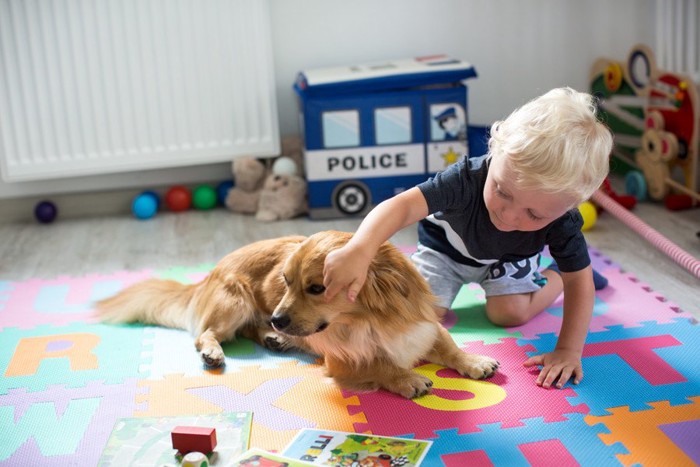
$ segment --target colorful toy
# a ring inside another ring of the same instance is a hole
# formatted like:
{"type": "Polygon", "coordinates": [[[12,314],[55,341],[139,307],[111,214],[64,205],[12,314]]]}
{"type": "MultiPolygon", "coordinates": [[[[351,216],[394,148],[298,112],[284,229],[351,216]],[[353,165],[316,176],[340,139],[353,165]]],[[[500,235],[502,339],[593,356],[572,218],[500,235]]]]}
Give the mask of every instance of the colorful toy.
{"type": "Polygon", "coordinates": [[[276,159],[273,163],[272,168],[272,172],[276,174],[285,175],[300,175],[297,165],[293,159],[289,157],[283,156],[276,159]]]}
{"type": "Polygon", "coordinates": [[[233,160],[232,165],[232,172],[235,186],[229,190],[225,202],[226,206],[234,212],[250,214],[257,212],[259,197],[259,193],[262,188],[266,174],[266,168],[264,162],[252,157],[241,157],[233,160]]]}
{"type": "MultiPolygon", "coordinates": [[[[591,80],[592,91],[600,98],[600,112],[603,119],[615,134],[615,146],[612,153],[624,167],[625,171],[636,170],[643,174],[644,184],[638,175],[626,183],[633,189],[632,193],[642,199],[647,191],[652,199],[661,201],[674,192],[679,192],[692,199],[690,203],[700,203],[700,154],[700,115],[698,111],[700,100],[697,87],[688,76],[657,69],[654,56],[650,49],[643,45],[636,45],[631,51],[625,64],[605,59],[598,59],[592,67],[591,80]]],[[[669,200],[666,205],[675,209],[686,207],[689,203],[688,198],[669,200]]]]}
{"type": "Polygon", "coordinates": [[[172,444],[174,449],[177,449],[180,453],[185,454],[192,452],[209,453],[213,451],[217,444],[216,432],[215,428],[202,427],[196,426],[176,426],[171,433],[172,444]]]}
{"type": "Polygon", "coordinates": [[[138,219],[144,220],[152,218],[157,212],[160,202],[158,195],[154,192],[150,191],[144,191],[133,198],[131,209],[133,214],[138,219]]]}
{"type": "Polygon", "coordinates": [[[55,204],[47,200],[39,202],[35,207],[34,212],[35,217],[39,222],[44,224],[48,224],[53,222],[57,216],[58,210],[55,204]]]}
{"type": "MultiPolygon", "coordinates": [[[[628,194],[624,195],[618,194],[612,187],[608,177],[606,178],[601,186],[601,188],[606,194],[624,207],[629,210],[633,209],[636,205],[638,199],[644,199],[637,196],[628,194]]],[[[644,183],[643,176],[639,175],[642,177],[640,182],[644,183]]],[[[628,176],[634,173],[629,171],[628,176]]],[[[643,192],[646,193],[646,190],[643,192]]]]}
{"type": "Polygon", "coordinates": [[[234,180],[227,180],[219,183],[216,188],[217,196],[217,202],[221,205],[225,205],[225,201],[230,190],[230,189],[234,187],[234,180]]]}
{"type": "Polygon", "coordinates": [[[597,218],[597,211],[595,206],[587,201],[578,206],[578,209],[581,214],[583,218],[583,225],[581,229],[582,231],[586,231],[590,229],[595,225],[597,218]]]}
{"type": "Polygon", "coordinates": [[[165,202],[169,210],[176,212],[186,211],[191,207],[192,197],[190,190],[183,186],[178,185],[170,188],[165,195],[165,202]]]}
{"type": "Polygon", "coordinates": [[[217,194],[216,190],[212,187],[208,185],[198,185],[193,192],[192,201],[195,208],[199,210],[209,210],[215,207],[217,203],[217,194]]]}
{"type": "Polygon", "coordinates": [[[696,277],[700,279],[700,261],[688,253],[620,205],[599,189],[591,199],[626,225],[678,264],[683,267],[696,277]]]}
{"type": "Polygon", "coordinates": [[[306,199],[306,183],[301,177],[291,174],[277,174],[273,173],[267,177],[261,191],[256,216],[257,220],[269,222],[271,221],[294,218],[308,211],[306,199]]]}
{"type": "Polygon", "coordinates": [[[263,162],[254,158],[236,158],[232,164],[235,186],[229,190],[225,203],[231,211],[240,213],[255,214],[257,220],[266,221],[272,221],[292,218],[307,212],[306,191],[306,183],[303,178],[292,174],[269,172],[263,162]]]}
{"type": "Polygon", "coordinates": [[[151,196],[156,200],[157,204],[157,208],[159,209],[161,205],[161,198],[159,194],[156,191],[152,190],[146,190],[141,193],[146,194],[147,194],[151,196]]]}
{"type": "Polygon", "coordinates": [[[209,467],[209,460],[206,455],[200,452],[194,452],[194,451],[186,454],[183,458],[181,463],[181,467],[209,467]]]}
{"type": "Polygon", "coordinates": [[[463,80],[477,76],[474,67],[468,63],[442,55],[343,67],[306,70],[299,73],[294,88],[298,98],[303,121],[304,161],[309,197],[309,215],[315,219],[362,215],[380,202],[423,181],[431,175],[442,170],[468,152],[467,139],[467,90],[463,80]]]}

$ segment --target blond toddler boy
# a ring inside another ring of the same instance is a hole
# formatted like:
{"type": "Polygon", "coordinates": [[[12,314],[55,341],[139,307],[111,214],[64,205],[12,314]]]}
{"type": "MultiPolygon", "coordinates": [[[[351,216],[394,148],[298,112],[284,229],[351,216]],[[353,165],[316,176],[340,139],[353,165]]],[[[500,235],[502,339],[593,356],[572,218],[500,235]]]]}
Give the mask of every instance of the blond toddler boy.
{"type": "Polygon", "coordinates": [[[553,385],[560,388],[570,379],[577,385],[583,377],[581,358],[595,299],[594,277],[585,240],[581,231],[582,219],[577,206],[591,196],[608,174],[612,137],[608,128],[597,120],[595,101],[591,95],[568,88],[557,88],[527,103],[491,127],[487,156],[464,158],[429,180],[377,205],[365,218],[348,244],[327,256],[324,269],[325,297],[329,300],[344,288],[350,301],[354,301],[366,278],[368,268],[380,245],[402,228],[419,222],[419,245],[412,259],[440,300],[439,315],[446,312],[462,284],[475,281],[484,288],[486,295],[486,316],[497,326],[514,326],[524,324],[548,307],[563,292],[563,319],[557,343],[553,351],[528,358],[524,363],[525,367],[541,366],[535,383],[547,388],[553,385]],[[538,273],[539,256],[546,245],[557,266],[538,273]]]}

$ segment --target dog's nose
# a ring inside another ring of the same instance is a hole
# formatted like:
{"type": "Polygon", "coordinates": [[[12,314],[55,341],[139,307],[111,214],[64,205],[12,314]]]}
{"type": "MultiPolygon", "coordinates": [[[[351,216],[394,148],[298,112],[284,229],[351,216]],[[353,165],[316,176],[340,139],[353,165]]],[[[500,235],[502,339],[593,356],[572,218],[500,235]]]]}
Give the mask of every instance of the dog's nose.
{"type": "Polygon", "coordinates": [[[287,327],[291,322],[291,320],[289,316],[285,314],[284,314],[277,316],[273,316],[271,320],[271,323],[274,328],[278,330],[281,330],[287,327]]]}

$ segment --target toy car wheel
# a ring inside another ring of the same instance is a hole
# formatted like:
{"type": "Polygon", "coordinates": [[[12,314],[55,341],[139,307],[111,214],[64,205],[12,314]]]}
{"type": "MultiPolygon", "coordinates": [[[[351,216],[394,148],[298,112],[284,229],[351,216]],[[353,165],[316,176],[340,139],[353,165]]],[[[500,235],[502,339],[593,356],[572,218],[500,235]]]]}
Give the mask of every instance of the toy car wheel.
{"type": "Polygon", "coordinates": [[[647,196],[647,185],[646,180],[643,174],[639,171],[634,170],[627,173],[625,177],[625,190],[626,194],[632,195],[636,197],[638,201],[644,201],[647,196]]]}
{"type": "Polygon", "coordinates": [[[344,214],[349,215],[357,214],[363,211],[369,202],[369,194],[367,189],[358,183],[350,183],[341,187],[334,196],[334,204],[337,209],[344,214]]]}

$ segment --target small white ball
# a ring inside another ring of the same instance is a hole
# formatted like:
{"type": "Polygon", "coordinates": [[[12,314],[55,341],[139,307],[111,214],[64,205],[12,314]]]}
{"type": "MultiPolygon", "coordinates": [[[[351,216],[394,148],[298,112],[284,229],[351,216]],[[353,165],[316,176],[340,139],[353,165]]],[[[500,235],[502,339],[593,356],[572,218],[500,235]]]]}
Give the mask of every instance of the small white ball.
{"type": "Polygon", "coordinates": [[[297,170],[297,166],[294,160],[289,157],[285,156],[281,156],[275,160],[272,166],[272,173],[280,175],[298,175],[297,170]]]}

